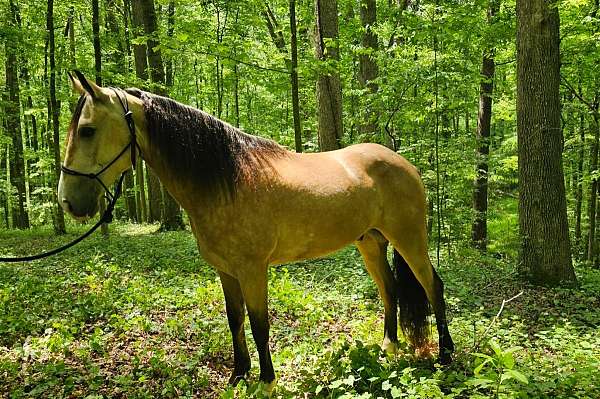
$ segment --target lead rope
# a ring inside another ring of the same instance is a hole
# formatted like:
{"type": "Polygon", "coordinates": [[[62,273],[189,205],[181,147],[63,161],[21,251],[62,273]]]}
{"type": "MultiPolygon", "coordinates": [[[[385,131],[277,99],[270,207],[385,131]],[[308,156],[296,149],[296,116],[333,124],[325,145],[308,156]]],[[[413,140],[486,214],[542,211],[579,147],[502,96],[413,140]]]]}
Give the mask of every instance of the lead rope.
{"type": "Polygon", "coordinates": [[[113,219],[113,211],[122,192],[122,184],[125,176],[128,171],[122,173],[117,183],[113,194],[104,183],[99,176],[111,166],[125,153],[128,148],[131,148],[131,156],[133,168],[135,169],[137,151],[141,151],[136,139],[135,130],[135,125],[132,112],[129,109],[126,97],[124,103],[116,88],[111,88],[117,97],[124,111],[124,116],[131,136],[131,140],[127,146],[108,164],[102,168],[99,172],[93,173],[83,173],[70,169],[63,165],[61,165],[62,172],[72,175],[85,177],[97,180],[105,190],[105,195],[109,201],[106,209],[96,224],[83,234],[67,244],[49,251],[34,255],[19,257],[0,257],[0,263],[26,262],[45,258],[59,253],[72,247],[89,236],[100,227],[104,223],[111,223],[113,219]]]}

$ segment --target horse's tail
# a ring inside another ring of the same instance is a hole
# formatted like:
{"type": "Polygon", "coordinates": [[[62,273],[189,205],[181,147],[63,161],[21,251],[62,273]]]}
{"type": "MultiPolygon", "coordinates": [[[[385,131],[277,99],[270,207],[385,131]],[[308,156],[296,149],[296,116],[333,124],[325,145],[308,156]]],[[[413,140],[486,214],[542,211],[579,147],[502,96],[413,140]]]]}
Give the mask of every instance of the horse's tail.
{"type": "Polygon", "coordinates": [[[431,312],[430,305],[424,289],[407,263],[401,255],[394,248],[393,257],[396,279],[399,288],[398,297],[398,304],[400,316],[399,324],[406,339],[416,348],[422,347],[428,340],[430,333],[430,326],[427,319],[431,312]]]}

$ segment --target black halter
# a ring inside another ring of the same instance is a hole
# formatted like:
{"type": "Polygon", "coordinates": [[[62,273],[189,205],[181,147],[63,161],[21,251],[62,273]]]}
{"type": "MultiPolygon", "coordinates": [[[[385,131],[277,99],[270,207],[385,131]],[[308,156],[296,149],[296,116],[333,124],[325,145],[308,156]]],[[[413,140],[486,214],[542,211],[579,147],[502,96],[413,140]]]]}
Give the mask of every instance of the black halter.
{"type": "Polygon", "coordinates": [[[105,223],[110,223],[113,219],[113,211],[117,201],[122,192],[122,184],[127,171],[123,172],[119,178],[113,194],[100,178],[100,175],[106,171],[111,166],[130,148],[131,154],[132,165],[135,170],[137,151],[141,154],[141,150],[137,142],[135,132],[135,126],[132,113],[129,109],[126,95],[124,102],[119,93],[118,89],[111,88],[117,97],[124,111],[124,117],[127,123],[131,138],[129,143],[117,154],[115,158],[96,173],[84,173],[70,169],[61,164],[61,171],[69,175],[86,177],[97,180],[105,190],[108,203],[105,211],[97,223],[85,233],[71,242],[63,246],[50,251],[35,255],[22,257],[4,258],[0,257],[0,262],[22,262],[40,259],[57,254],[75,245],[93,233],[99,227],[105,223]]]}
{"type": "Polygon", "coordinates": [[[95,173],[83,173],[69,168],[64,165],[61,165],[61,171],[64,173],[75,176],[79,176],[97,180],[104,189],[109,203],[115,203],[118,198],[117,192],[120,195],[123,178],[127,171],[123,172],[117,184],[117,187],[114,195],[99,177],[104,172],[123,156],[129,148],[131,152],[131,159],[133,168],[135,169],[137,151],[141,152],[137,143],[135,132],[135,126],[132,112],[129,110],[127,98],[123,101],[117,89],[111,87],[123,109],[125,118],[131,137],[130,142],[116,155],[114,159],[107,164],[99,171],[95,173]]]}

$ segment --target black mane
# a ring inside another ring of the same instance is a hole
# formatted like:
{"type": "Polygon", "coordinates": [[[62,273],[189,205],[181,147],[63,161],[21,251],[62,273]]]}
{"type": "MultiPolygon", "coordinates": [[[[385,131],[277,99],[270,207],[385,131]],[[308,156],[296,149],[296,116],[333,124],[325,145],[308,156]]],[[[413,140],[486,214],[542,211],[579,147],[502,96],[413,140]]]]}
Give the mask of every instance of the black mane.
{"type": "Polygon", "coordinates": [[[268,160],[285,154],[286,150],[274,141],[250,135],[202,111],[177,102],[171,99],[135,89],[126,89],[127,93],[142,99],[150,144],[159,153],[165,166],[176,175],[200,184],[205,192],[230,199],[234,197],[238,183],[251,181],[261,167],[268,165],[268,160]]]}

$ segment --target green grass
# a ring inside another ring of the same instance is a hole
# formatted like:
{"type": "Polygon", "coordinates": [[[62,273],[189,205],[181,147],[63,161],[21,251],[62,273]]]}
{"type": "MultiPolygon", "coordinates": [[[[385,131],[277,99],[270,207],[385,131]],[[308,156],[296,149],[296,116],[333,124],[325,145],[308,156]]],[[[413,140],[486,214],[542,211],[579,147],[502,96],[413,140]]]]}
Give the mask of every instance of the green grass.
{"type": "MultiPolygon", "coordinates": [[[[439,272],[446,285],[451,330],[457,346],[456,360],[450,367],[441,367],[433,360],[416,357],[405,344],[397,357],[384,357],[378,347],[382,337],[382,308],[376,290],[354,248],[347,248],[329,257],[270,269],[271,348],[278,377],[277,397],[385,398],[408,397],[600,397],[600,333],[599,324],[600,272],[578,269],[580,289],[550,289],[527,286],[518,281],[512,258],[484,257],[467,249],[454,249],[452,259],[442,259],[439,272]],[[500,316],[490,325],[502,302],[522,291],[522,295],[505,306],[500,316]]],[[[252,375],[248,383],[233,390],[225,385],[232,366],[232,354],[221,289],[216,273],[199,257],[190,232],[155,234],[156,226],[114,225],[109,240],[97,234],[69,251],[49,259],[26,264],[0,264],[0,397],[125,397],[129,398],[176,397],[259,397],[257,360],[248,325],[247,332],[253,359],[252,375]]],[[[0,231],[0,253],[16,255],[35,252],[62,244],[74,236],[54,237],[49,227],[24,232],[0,231]]],[[[493,237],[502,227],[492,223],[493,237]]]]}

